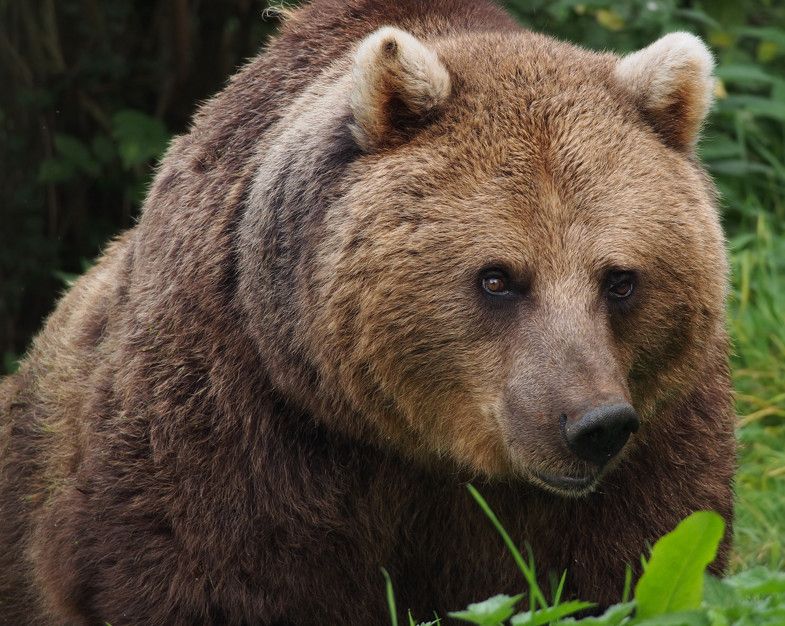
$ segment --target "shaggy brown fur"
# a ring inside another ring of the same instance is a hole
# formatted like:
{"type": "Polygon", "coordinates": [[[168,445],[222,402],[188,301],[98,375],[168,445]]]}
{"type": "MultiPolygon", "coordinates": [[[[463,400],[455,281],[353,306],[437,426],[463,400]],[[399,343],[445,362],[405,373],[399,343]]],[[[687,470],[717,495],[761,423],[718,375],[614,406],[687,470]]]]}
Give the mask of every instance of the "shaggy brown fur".
{"type": "MultiPolygon", "coordinates": [[[[727,266],[711,186],[690,152],[705,107],[706,75],[687,49],[686,63],[649,63],[592,53],[519,29],[501,10],[478,0],[319,0],[290,16],[279,37],[197,113],[192,130],[174,141],[157,175],[138,225],[112,244],[97,265],[65,295],[18,372],[0,386],[0,624],[385,624],[382,565],[391,572],[400,605],[423,617],[524,586],[496,533],[465,491],[473,478],[517,542],[530,542],[543,576],[568,569],[568,594],[609,604],[619,598],[626,563],[636,565],[648,545],[694,509],[715,509],[731,522],[734,439],[723,315],[727,266]],[[544,489],[541,472],[578,476],[594,470],[566,450],[558,423],[609,399],[630,401],[643,424],[594,489],[577,497],[544,489]],[[602,276],[612,266],[636,270],[640,283],[627,309],[612,309],[604,296],[602,276]],[[494,303],[480,292],[477,273],[490,266],[507,268],[519,295],[494,303]],[[384,25],[392,28],[362,50],[361,40],[384,25]]],[[[723,570],[728,538],[713,570],[723,570]]]]}

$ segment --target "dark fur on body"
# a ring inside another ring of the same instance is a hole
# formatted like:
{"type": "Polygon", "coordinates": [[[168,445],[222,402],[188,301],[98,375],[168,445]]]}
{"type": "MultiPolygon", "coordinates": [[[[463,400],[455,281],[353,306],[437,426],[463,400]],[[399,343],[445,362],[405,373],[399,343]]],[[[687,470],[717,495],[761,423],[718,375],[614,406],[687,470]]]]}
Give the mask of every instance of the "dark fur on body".
{"type": "MultiPolygon", "coordinates": [[[[700,295],[723,287],[723,266],[704,250],[681,250],[682,241],[665,242],[692,268],[694,255],[711,280],[698,280],[696,302],[677,309],[696,323],[669,328],[674,309],[652,303],[647,343],[630,364],[630,395],[645,414],[641,436],[593,494],[573,499],[549,493],[495,465],[496,448],[457,407],[455,423],[423,426],[436,442],[456,439],[441,449],[403,419],[408,388],[424,412],[449,413],[440,403],[447,396],[459,408],[467,391],[452,389],[452,338],[472,334],[458,325],[434,347],[405,310],[412,272],[396,274],[390,284],[404,292],[383,323],[365,310],[375,291],[358,305],[342,289],[374,280],[384,301],[396,299],[385,289],[385,264],[373,265],[377,233],[424,229],[438,213],[420,215],[404,206],[383,225],[375,214],[352,220],[338,208],[364,166],[387,159],[376,183],[385,189],[384,171],[411,185],[407,164],[423,166],[417,184],[394,192],[416,203],[442,182],[426,157],[450,161],[437,124],[494,127],[505,123],[493,111],[449,112],[434,126],[413,129],[412,154],[395,144],[366,156],[353,141],[348,105],[321,108],[347,66],[341,62],[361,38],[383,25],[396,25],[426,40],[444,41],[439,54],[453,75],[454,93],[473,82],[449,40],[464,37],[517,37],[533,50],[571,59],[567,46],[522,33],[501,10],[481,2],[454,0],[389,2],[320,0],[291,16],[279,37],[197,113],[191,132],[174,140],[151,189],[140,223],[111,245],[99,263],[66,294],[19,370],[0,386],[0,624],[384,624],[387,618],[380,565],[390,570],[399,604],[423,619],[502,592],[519,592],[525,584],[489,522],[468,495],[464,484],[472,477],[517,543],[531,543],[542,576],[568,569],[568,595],[608,604],[619,599],[626,563],[636,568],[642,551],[692,510],[713,509],[732,520],[733,422],[720,298],[700,295]],[[391,372],[397,349],[410,369],[397,380],[391,372]],[[278,123],[288,115],[301,129],[278,123]]],[[[652,145],[652,162],[669,164],[699,205],[712,193],[692,158],[671,154],[629,102],[608,109],[652,145]]],[[[607,92],[608,59],[597,54],[586,74],[607,92]]],[[[443,254],[437,239],[408,253],[439,265],[443,254]]],[[[606,350],[589,322],[576,323],[569,331],[606,350]]],[[[570,366],[550,361],[538,368],[557,380],[570,366]]],[[[485,362],[484,337],[472,336],[469,354],[485,362]]],[[[435,325],[449,307],[434,300],[426,309],[435,325]]],[[[681,280],[668,275],[676,301],[687,301],[681,280]]],[[[730,531],[713,570],[723,570],[730,531]]],[[[568,179],[582,186],[580,159],[568,179]]],[[[454,171],[469,161],[457,148],[454,171]]],[[[454,143],[481,152],[464,137],[454,143]]],[[[623,361],[624,349],[606,348],[623,361]]],[[[578,196],[565,186],[557,196],[578,196]]]]}

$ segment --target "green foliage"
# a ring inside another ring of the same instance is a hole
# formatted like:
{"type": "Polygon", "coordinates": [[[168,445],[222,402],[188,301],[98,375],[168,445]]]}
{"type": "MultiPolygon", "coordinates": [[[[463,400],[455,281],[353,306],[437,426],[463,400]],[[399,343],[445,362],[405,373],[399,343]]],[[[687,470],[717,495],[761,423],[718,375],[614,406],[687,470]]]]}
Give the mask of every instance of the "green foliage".
{"type": "MultiPolygon", "coordinates": [[[[785,621],[785,573],[757,567],[719,581],[705,572],[714,559],[725,530],[724,520],[714,512],[700,511],[692,514],[656,542],[645,562],[644,572],[635,588],[635,599],[609,607],[602,615],[578,617],[574,616],[593,608],[595,604],[575,600],[562,603],[556,598],[549,604],[537,583],[525,576],[529,598],[537,608],[515,614],[515,606],[527,595],[496,595],[484,601],[470,604],[467,609],[450,613],[451,617],[480,626],[573,626],[755,626],[760,625],[781,626],[785,621]]],[[[469,485],[470,493],[486,514],[515,559],[520,555],[496,516],[476,489],[469,485]]],[[[384,570],[392,626],[397,626],[397,613],[391,579],[384,570]]],[[[530,562],[523,571],[532,571],[534,564],[530,562]]],[[[410,626],[416,624],[410,615],[410,626]]]]}
{"type": "Polygon", "coordinates": [[[681,522],[675,530],[661,538],[654,547],[649,561],[635,589],[635,597],[637,604],[637,615],[642,618],[673,612],[699,608],[703,593],[703,576],[707,567],[714,558],[724,533],[725,523],[717,513],[696,512],[681,522]]]}

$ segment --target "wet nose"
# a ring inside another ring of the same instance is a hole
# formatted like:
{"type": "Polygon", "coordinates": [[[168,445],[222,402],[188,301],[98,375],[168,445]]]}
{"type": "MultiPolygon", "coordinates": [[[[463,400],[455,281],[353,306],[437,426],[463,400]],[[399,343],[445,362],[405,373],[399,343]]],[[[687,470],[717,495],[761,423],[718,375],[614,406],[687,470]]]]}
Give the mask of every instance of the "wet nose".
{"type": "Polygon", "coordinates": [[[569,424],[566,416],[562,416],[561,423],[562,434],[570,450],[580,458],[602,467],[622,449],[629,438],[630,434],[638,430],[640,421],[633,407],[626,403],[617,403],[594,408],[582,415],[576,422],[569,424]]]}

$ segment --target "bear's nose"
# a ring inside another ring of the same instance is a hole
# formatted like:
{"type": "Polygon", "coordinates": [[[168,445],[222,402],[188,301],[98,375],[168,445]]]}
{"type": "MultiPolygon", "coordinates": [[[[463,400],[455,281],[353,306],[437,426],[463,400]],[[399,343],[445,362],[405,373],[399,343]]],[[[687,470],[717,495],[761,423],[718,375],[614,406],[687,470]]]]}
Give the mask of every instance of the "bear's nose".
{"type": "Polygon", "coordinates": [[[572,424],[568,424],[566,416],[562,416],[561,421],[562,434],[570,450],[583,460],[587,461],[602,467],[622,449],[629,438],[630,434],[638,430],[640,423],[638,416],[632,406],[626,403],[617,403],[597,407],[587,412],[572,424]]]}

